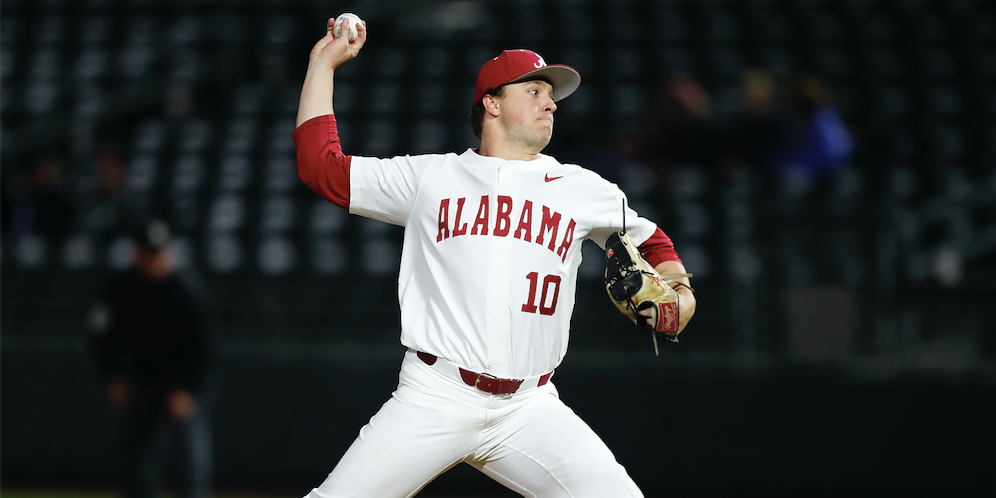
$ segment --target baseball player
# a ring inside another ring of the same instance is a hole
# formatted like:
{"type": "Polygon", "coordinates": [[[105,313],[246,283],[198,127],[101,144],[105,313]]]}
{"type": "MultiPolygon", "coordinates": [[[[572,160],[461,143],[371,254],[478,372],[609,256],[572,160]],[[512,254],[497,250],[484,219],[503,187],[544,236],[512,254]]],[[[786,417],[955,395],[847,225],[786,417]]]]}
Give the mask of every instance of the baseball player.
{"type": "MultiPolygon", "coordinates": [[[[340,146],[333,109],[333,78],[335,67],[358,55],[367,37],[366,25],[356,22],[357,37],[349,41],[347,19],[336,37],[329,18],[327,35],[314,45],[302,91],[294,136],[300,179],[322,197],[354,214],[405,227],[398,288],[402,320],[401,341],[408,349],[401,366],[399,387],[360,433],[324,482],[307,496],[314,498],[351,497],[410,497],[443,472],[464,461],[514,491],[529,497],[626,497],[643,495],[600,438],[560,398],[550,378],[566,353],[583,240],[590,239],[604,247],[607,237],[622,230],[623,192],[594,173],[540,153],[551,139],[556,102],[570,95],[580,84],[580,74],[566,65],[550,65],[530,50],[507,50],[483,65],[476,84],[470,122],[481,147],[466,152],[381,159],[345,155],[340,146]]],[[[628,235],[659,273],[680,274],[686,272],[669,239],[655,224],[627,210],[628,235]]],[[[693,314],[696,304],[686,277],[672,282],[680,296],[679,333],[693,314]]],[[[639,312],[653,325],[653,309],[639,312]]]]}

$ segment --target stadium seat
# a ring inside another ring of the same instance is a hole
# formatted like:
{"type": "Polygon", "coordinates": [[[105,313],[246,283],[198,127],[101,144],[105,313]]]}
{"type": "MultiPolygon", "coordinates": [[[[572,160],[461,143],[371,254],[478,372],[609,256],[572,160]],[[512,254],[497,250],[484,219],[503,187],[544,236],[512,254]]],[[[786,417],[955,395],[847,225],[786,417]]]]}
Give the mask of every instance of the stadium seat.
{"type": "MultiPolygon", "coordinates": [[[[375,66],[377,75],[387,77],[396,77],[402,75],[407,68],[407,56],[403,49],[396,47],[387,47],[374,55],[376,62],[375,66]]],[[[350,65],[345,63],[344,67],[350,65]]]]}
{"type": "Polygon", "coordinates": [[[126,184],[126,188],[129,193],[135,196],[141,196],[146,194],[153,188],[156,183],[158,171],[158,160],[155,154],[147,153],[139,153],[133,156],[128,167],[126,184]]]}
{"type": "Polygon", "coordinates": [[[212,232],[221,233],[229,233],[242,227],[245,222],[246,216],[246,207],[242,196],[228,194],[224,194],[215,198],[212,203],[209,210],[209,216],[208,227],[212,232]]]}
{"type": "Polygon", "coordinates": [[[52,80],[60,76],[62,70],[61,63],[64,56],[59,49],[52,47],[42,47],[33,54],[30,61],[30,66],[28,70],[28,75],[31,80],[40,81],[47,81],[52,80]]]}
{"type": "Polygon", "coordinates": [[[376,114],[394,114],[400,112],[403,102],[401,87],[397,83],[391,82],[378,83],[371,88],[365,108],[376,114]]]}
{"type": "Polygon", "coordinates": [[[179,146],[181,151],[194,152],[200,152],[205,150],[212,141],[212,136],[213,126],[211,122],[201,119],[188,120],[181,126],[179,146]]]}
{"type": "Polygon", "coordinates": [[[437,153],[445,148],[448,142],[448,138],[445,124],[438,120],[433,119],[429,120],[422,120],[416,123],[412,130],[412,136],[410,149],[412,154],[425,153],[437,153]]]}
{"type": "Polygon", "coordinates": [[[393,121],[385,119],[375,119],[367,124],[364,130],[364,140],[361,150],[362,155],[373,157],[384,157],[392,154],[398,141],[398,133],[397,124],[393,121]]]}
{"type": "Polygon", "coordinates": [[[419,56],[419,66],[423,75],[438,78],[447,75],[449,72],[452,60],[451,52],[440,46],[436,46],[423,50],[419,56]]]}
{"type": "Polygon", "coordinates": [[[67,24],[64,17],[58,15],[50,14],[41,19],[35,33],[37,44],[43,46],[57,44],[65,41],[65,36],[67,32],[67,24]]]}
{"type": "Polygon", "coordinates": [[[88,16],[81,21],[81,27],[79,31],[79,41],[86,45],[99,45],[107,42],[112,28],[112,19],[105,15],[95,13],[88,16]]]}
{"type": "Polygon", "coordinates": [[[293,228],[297,223],[297,209],[295,201],[291,198],[286,196],[273,196],[265,199],[262,205],[259,226],[261,233],[267,234],[272,233],[284,233],[293,228]]]}
{"type": "Polygon", "coordinates": [[[241,242],[234,236],[227,234],[211,235],[207,247],[207,263],[209,268],[216,273],[229,273],[236,270],[241,269],[244,264],[244,251],[241,242]]]}
{"type": "Polygon", "coordinates": [[[245,153],[251,149],[255,145],[256,131],[257,127],[255,118],[237,116],[232,118],[229,122],[222,148],[227,154],[241,153],[245,153]]]}
{"type": "Polygon", "coordinates": [[[220,171],[217,183],[219,192],[228,192],[235,193],[243,191],[248,185],[252,177],[252,170],[249,157],[243,153],[231,153],[223,156],[220,162],[220,171]]]}
{"type": "Polygon", "coordinates": [[[175,197],[185,197],[194,193],[203,186],[205,174],[205,168],[204,161],[201,155],[196,153],[187,153],[181,155],[178,159],[174,167],[174,174],[172,182],[172,195],[175,197]]]}
{"type": "Polygon", "coordinates": [[[265,169],[263,179],[264,190],[269,193],[284,193],[296,188],[301,184],[297,174],[296,161],[293,154],[274,154],[268,157],[265,163],[265,169]]]}
{"type": "Polygon", "coordinates": [[[322,199],[312,202],[310,214],[309,229],[312,236],[316,238],[320,238],[338,235],[343,229],[347,223],[348,216],[345,210],[322,199]]]}
{"type": "Polygon", "coordinates": [[[311,269],[319,275],[324,277],[337,275],[343,272],[347,269],[349,262],[349,256],[348,251],[344,243],[338,239],[330,238],[317,238],[311,242],[311,269]]]}

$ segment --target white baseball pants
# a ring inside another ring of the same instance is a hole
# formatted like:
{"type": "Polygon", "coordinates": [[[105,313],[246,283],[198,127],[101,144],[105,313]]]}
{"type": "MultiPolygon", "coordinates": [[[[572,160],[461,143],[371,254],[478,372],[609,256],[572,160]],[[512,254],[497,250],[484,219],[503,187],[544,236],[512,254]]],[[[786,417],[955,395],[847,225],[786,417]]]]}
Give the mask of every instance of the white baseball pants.
{"type": "Polygon", "coordinates": [[[528,497],[550,498],[571,497],[643,497],[641,492],[601,439],[562,401],[552,383],[508,396],[490,395],[465,384],[459,379],[446,377],[408,351],[402,363],[399,386],[392,396],[361,430],[359,435],[324,482],[305,498],[375,498],[412,497],[436,477],[461,462],[466,462],[510,489],[528,497]]]}

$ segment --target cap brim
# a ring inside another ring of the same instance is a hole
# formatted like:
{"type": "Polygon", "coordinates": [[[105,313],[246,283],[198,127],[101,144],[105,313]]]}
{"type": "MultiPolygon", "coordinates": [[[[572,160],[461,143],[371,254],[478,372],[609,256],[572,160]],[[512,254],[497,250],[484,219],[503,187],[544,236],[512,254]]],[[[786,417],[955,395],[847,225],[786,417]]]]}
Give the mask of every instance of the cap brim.
{"type": "Polygon", "coordinates": [[[556,64],[558,65],[550,65],[531,71],[507,83],[514,83],[529,79],[542,78],[549,80],[553,87],[553,99],[555,102],[563,99],[575,92],[580,85],[581,81],[580,74],[574,69],[569,66],[556,64]]]}

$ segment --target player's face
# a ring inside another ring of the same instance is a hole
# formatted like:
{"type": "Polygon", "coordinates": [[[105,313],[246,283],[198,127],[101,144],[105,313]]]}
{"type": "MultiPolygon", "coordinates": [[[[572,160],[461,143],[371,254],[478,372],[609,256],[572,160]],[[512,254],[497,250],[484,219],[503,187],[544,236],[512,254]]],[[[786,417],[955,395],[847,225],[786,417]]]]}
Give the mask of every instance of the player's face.
{"type": "Polygon", "coordinates": [[[501,100],[501,111],[499,117],[499,121],[505,129],[507,138],[512,142],[531,152],[538,153],[548,144],[552,137],[553,125],[553,115],[557,108],[553,100],[553,88],[551,84],[541,80],[537,80],[505,85],[505,95],[501,100]]]}

